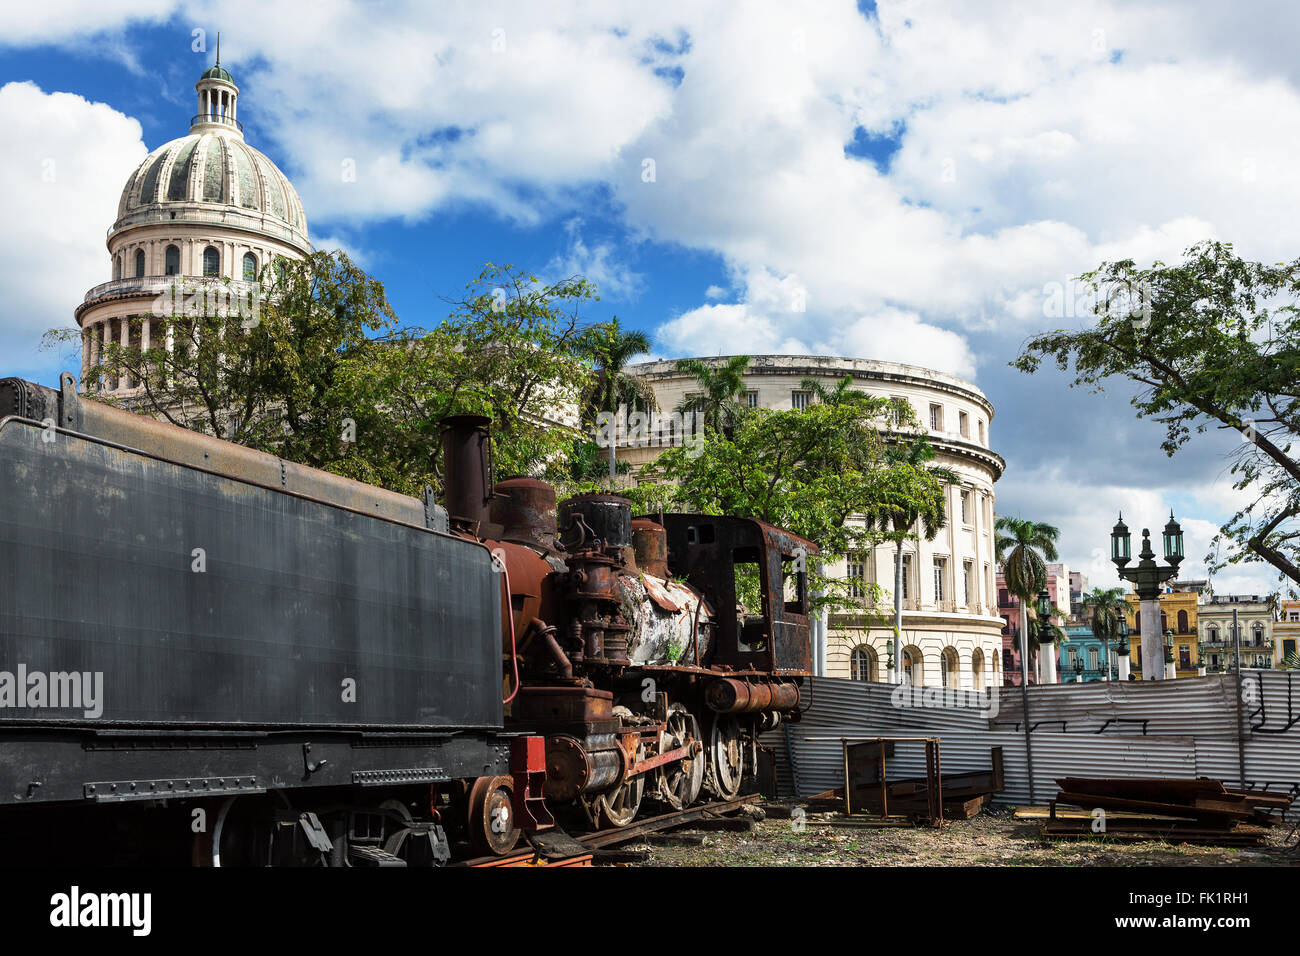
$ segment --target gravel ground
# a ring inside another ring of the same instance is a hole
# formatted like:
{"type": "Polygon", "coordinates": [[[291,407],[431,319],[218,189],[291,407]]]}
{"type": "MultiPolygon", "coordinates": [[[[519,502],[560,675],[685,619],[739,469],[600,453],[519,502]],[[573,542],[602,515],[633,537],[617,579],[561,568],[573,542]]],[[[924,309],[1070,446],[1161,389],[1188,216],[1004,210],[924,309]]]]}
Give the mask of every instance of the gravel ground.
{"type": "Polygon", "coordinates": [[[1300,851],[1288,851],[1283,845],[1291,827],[1279,825],[1270,831],[1266,848],[1234,848],[1153,842],[1131,843],[1095,838],[1072,840],[1043,840],[1035,823],[1015,819],[1010,810],[987,810],[968,821],[947,821],[942,832],[927,828],[871,828],[855,825],[840,814],[807,814],[802,832],[788,819],[766,818],[749,833],[721,832],[693,833],[687,830],[624,844],[623,848],[649,849],[650,858],[639,866],[1191,866],[1300,865],[1300,851]],[[685,845],[702,838],[701,845],[685,845]]]}

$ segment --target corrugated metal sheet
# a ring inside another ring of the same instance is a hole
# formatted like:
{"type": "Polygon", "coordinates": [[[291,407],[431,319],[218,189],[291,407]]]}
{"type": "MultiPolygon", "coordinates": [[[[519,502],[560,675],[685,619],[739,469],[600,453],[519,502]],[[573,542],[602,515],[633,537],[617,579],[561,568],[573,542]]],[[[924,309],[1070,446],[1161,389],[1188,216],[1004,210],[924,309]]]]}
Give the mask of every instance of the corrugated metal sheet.
{"type": "MultiPolygon", "coordinates": [[[[829,678],[815,678],[811,707],[801,720],[764,736],[763,743],[777,753],[778,782],[784,794],[806,796],[843,785],[842,737],[917,735],[940,737],[943,771],[958,772],[989,767],[991,747],[1002,746],[1007,787],[997,803],[1045,802],[1056,793],[1055,779],[1062,776],[1215,777],[1235,788],[1240,776],[1236,682],[1231,674],[1212,677],[1153,682],[1119,682],[1029,687],[1029,707],[1034,768],[1034,794],[1030,797],[1020,689],[1000,688],[995,714],[972,707],[896,706],[895,687],[829,678]]],[[[1300,673],[1258,670],[1243,677],[1246,787],[1300,794],[1300,673]]],[[[923,776],[923,746],[899,744],[890,775],[923,776]]],[[[1287,817],[1300,816],[1300,806],[1287,817]]]]}

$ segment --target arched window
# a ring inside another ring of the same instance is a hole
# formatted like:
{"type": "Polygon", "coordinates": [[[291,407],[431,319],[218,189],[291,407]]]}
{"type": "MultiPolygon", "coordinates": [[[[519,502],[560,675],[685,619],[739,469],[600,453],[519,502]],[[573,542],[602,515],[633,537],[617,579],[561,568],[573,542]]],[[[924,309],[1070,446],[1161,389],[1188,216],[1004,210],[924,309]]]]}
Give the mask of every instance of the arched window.
{"type": "Polygon", "coordinates": [[[945,688],[956,687],[959,683],[958,671],[959,665],[957,652],[954,648],[948,647],[943,650],[940,656],[941,686],[945,688]]]}
{"type": "Polygon", "coordinates": [[[214,246],[209,246],[205,248],[203,255],[203,274],[206,278],[220,275],[220,253],[214,246]]]}
{"type": "Polygon", "coordinates": [[[249,252],[244,254],[242,262],[243,264],[243,279],[246,281],[255,281],[257,278],[258,264],[257,258],[253,253],[249,252]]]}
{"type": "Polygon", "coordinates": [[[1219,630],[1217,626],[1210,626],[1207,633],[1209,642],[1216,643],[1220,641],[1219,630]]]}
{"type": "Polygon", "coordinates": [[[1189,620],[1187,610],[1179,610],[1177,615],[1178,631],[1180,634],[1184,634],[1188,632],[1188,628],[1189,620]]]}
{"type": "Polygon", "coordinates": [[[175,275],[179,274],[179,270],[180,257],[179,248],[175,245],[169,245],[165,251],[165,275],[175,275]]]}
{"type": "Polygon", "coordinates": [[[145,273],[145,251],[142,249],[136,251],[135,260],[135,277],[144,277],[145,273]]]}
{"type": "Polygon", "coordinates": [[[114,280],[122,278],[122,258],[120,254],[114,258],[114,267],[113,276],[114,280]]]}
{"type": "Polygon", "coordinates": [[[984,660],[984,655],[982,649],[977,648],[973,651],[971,666],[973,680],[972,685],[975,690],[983,690],[985,685],[984,660]]]}
{"type": "Polygon", "coordinates": [[[1262,623],[1256,622],[1253,626],[1252,630],[1255,646],[1262,646],[1264,642],[1264,628],[1262,623]]]}
{"type": "Polygon", "coordinates": [[[878,682],[878,656],[872,647],[865,645],[860,645],[854,649],[851,655],[851,679],[859,681],[878,682]]]}
{"type": "Polygon", "coordinates": [[[919,648],[914,645],[908,645],[903,650],[904,682],[918,686],[924,686],[924,667],[923,656],[919,648]]]}

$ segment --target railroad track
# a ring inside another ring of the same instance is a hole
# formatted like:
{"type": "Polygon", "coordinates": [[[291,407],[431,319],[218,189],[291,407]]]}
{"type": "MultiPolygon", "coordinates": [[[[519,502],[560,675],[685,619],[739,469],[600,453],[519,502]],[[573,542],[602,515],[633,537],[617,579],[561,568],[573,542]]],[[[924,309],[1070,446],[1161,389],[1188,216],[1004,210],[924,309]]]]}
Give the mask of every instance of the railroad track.
{"type": "Polygon", "coordinates": [[[762,798],[757,794],[747,794],[637,821],[625,827],[593,831],[577,836],[569,836],[557,827],[533,837],[531,845],[502,856],[477,857],[456,865],[474,868],[535,865],[556,866],[589,866],[595,851],[627,842],[648,834],[675,828],[701,820],[717,818],[738,810],[743,804],[756,802],[762,798]]]}

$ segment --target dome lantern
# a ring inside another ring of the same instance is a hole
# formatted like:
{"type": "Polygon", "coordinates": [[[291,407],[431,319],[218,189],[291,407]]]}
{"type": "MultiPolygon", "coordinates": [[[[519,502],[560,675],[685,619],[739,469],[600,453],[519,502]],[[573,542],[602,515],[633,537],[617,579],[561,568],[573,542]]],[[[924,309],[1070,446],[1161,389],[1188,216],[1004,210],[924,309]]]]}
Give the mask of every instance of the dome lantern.
{"type": "Polygon", "coordinates": [[[230,73],[220,66],[220,37],[218,33],[216,62],[214,66],[204,71],[195,86],[198,97],[198,111],[191,121],[191,133],[214,129],[242,137],[242,127],[237,118],[237,102],[239,91],[230,73]]]}

